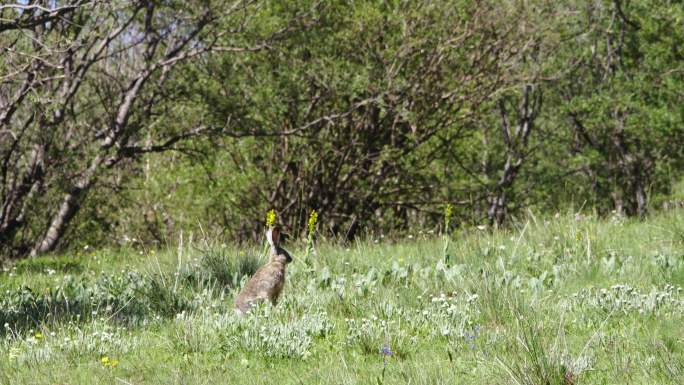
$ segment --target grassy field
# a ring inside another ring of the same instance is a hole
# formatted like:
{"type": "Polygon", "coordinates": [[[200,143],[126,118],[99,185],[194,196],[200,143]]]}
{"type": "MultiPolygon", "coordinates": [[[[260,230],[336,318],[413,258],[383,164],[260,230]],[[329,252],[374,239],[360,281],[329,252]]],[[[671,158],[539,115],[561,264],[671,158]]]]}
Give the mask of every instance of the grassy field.
{"type": "Polygon", "coordinates": [[[262,248],[238,250],[209,242],[184,239],[183,246],[159,252],[134,248],[115,252],[103,251],[39,258],[7,266],[0,275],[1,308],[0,384],[542,384],[684,384],[684,212],[658,214],[642,222],[614,218],[602,220],[571,215],[547,220],[532,217],[510,230],[493,232],[476,228],[460,229],[451,237],[445,254],[445,237],[417,232],[403,239],[372,238],[346,246],[322,242],[307,264],[302,245],[289,247],[295,259],[288,269],[286,289],[277,308],[264,306],[245,318],[233,313],[233,298],[248,275],[261,262],[262,248]]]}

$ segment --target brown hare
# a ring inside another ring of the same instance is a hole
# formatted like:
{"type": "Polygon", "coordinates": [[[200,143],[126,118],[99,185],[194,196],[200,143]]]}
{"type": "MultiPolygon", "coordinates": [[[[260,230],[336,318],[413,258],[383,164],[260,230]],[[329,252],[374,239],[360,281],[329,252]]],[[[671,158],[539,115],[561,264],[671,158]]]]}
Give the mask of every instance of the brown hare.
{"type": "Polygon", "coordinates": [[[286,265],[292,261],[292,257],[285,249],[281,248],[279,243],[280,231],[276,228],[271,227],[267,233],[267,238],[270,245],[270,258],[269,262],[257,270],[257,271],[248,281],[235,300],[236,313],[243,314],[249,311],[254,304],[260,301],[268,300],[275,306],[285,282],[285,273],[286,265]]]}

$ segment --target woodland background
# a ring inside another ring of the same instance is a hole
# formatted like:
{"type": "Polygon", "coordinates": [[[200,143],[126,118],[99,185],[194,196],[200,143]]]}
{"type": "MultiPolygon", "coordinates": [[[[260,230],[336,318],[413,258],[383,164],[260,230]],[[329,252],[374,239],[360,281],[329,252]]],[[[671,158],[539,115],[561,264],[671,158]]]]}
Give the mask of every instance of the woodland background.
{"type": "Polygon", "coordinates": [[[114,246],[132,242],[155,246],[174,242],[180,232],[204,231],[232,241],[246,241],[260,236],[265,212],[274,207],[292,235],[304,234],[309,213],[315,208],[320,214],[320,234],[351,239],[363,232],[388,233],[412,229],[439,229],[445,204],[452,204],[456,223],[503,226],[527,211],[549,215],[564,210],[635,216],[681,204],[684,154],[684,5],[678,1],[615,0],[519,1],[452,0],[448,1],[119,1],[75,0],[3,2],[0,12],[0,260],[75,248],[114,246]]]}

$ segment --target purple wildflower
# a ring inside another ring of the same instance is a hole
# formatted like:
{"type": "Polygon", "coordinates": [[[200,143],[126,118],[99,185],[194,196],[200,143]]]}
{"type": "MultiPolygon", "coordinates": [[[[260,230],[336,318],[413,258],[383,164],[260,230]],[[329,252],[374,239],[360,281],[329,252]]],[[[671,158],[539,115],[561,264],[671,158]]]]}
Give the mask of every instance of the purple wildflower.
{"type": "MultiPolygon", "coordinates": [[[[392,356],[394,354],[393,353],[390,348],[389,345],[386,344],[381,347],[380,352],[383,356],[383,367],[387,367],[388,362],[387,358],[392,356]]],[[[384,373],[384,368],[383,370],[383,375],[384,373]]]]}

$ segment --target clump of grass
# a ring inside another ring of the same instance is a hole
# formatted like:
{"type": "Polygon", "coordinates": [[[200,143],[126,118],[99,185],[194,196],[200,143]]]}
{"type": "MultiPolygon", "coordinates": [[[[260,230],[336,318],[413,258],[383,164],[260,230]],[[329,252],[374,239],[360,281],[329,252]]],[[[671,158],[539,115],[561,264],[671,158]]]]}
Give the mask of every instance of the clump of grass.
{"type": "Polygon", "coordinates": [[[376,316],[371,316],[370,318],[352,319],[346,319],[348,330],[346,341],[347,346],[359,348],[362,353],[368,355],[377,355],[380,348],[385,347],[393,352],[392,355],[398,358],[403,359],[407,358],[415,351],[416,337],[411,335],[407,329],[408,325],[402,324],[401,319],[381,319],[376,316]]]}
{"type": "Polygon", "coordinates": [[[240,252],[230,255],[224,250],[220,249],[211,249],[203,253],[200,259],[200,273],[204,280],[209,280],[223,287],[233,288],[239,286],[240,282],[243,277],[250,276],[254,274],[261,264],[259,256],[252,252],[240,252]]]}
{"type": "Polygon", "coordinates": [[[150,309],[156,314],[161,316],[170,317],[182,312],[193,308],[191,299],[186,296],[183,291],[179,290],[169,284],[170,280],[159,274],[146,277],[148,284],[146,294],[146,301],[150,309]]]}
{"type": "Polygon", "coordinates": [[[474,285],[474,290],[477,296],[483,322],[488,322],[497,325],[505,325],[512,317],[513,309],[518,306],[519,296],[514,294],[505,278],[505,275],[497,276],[497,274],[485,268],[480,275],[476,277],[478,280],[474,285]]]}
{"type": "Polygon", "coordinates": [[[515,341],[510,350],[508,356],[498,356],[496,361],[504,371],[508,378],[508,382],[520,385],[571,385],[576,383],[579,373],[573,373],[564,361],[564,352],[559,351],[563,343],[557,340],[563,336],[558,336],[556,341],[552,343],[545,335],[545,331],[531,308],[527,307],[516,311],[514,335],[515,341]]]}
{"type": "Polygon", "coordinates": [[[230,355],[242,352],[257,355],[263,358],[286,358],[305,359],[311,356],[315,340],[324,338],[332,332],[333,326],[325,312],[314,312],[301,316],[259,303],[247,316],[238,317],[230,313],[226,314],[208,312],[201,310],[194,313],[181,313],[175,319],[173,325],[173,333],[170,337],[174,352],[178,351],[189,354],[219,351],[226,355],[230,355]]]}

